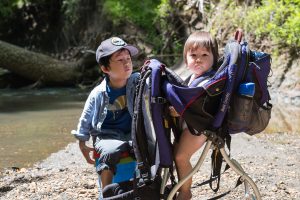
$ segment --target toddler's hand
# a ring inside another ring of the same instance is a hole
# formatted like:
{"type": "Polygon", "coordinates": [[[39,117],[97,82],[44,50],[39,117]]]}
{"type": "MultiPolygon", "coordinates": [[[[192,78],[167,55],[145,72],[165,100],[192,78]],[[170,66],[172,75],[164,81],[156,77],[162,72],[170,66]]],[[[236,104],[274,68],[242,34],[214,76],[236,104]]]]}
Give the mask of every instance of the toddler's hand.
{"type": "Polygon", "coordinates": [[[174,117],[179,117],[180,116],[177,112],[173,106],[169,106],[169,111],[171,116],[174,117]]]}

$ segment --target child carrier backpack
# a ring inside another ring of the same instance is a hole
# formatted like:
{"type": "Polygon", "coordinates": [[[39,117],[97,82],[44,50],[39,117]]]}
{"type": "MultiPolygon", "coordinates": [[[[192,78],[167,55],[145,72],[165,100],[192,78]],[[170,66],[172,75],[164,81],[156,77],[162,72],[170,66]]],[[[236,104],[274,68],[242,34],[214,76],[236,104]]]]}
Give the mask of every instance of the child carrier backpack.
{"type": "Polygon", "coordinates": [[[213,168],[210,181],[211,187],[214,191],[218,191],[219,185],[221,165],[224,159],[230,167],[242,177],[239,182],[244,182],[252,187],[256,197],[260,200],[260,195],[257,187],[250,177],[246,174],[238,163],[229,158],[224,148],[226,142],[230,150],[230,134],[244,132],[251,135],[261,132],[268,124],[272,107],[268,90],[267,80],[270,70],[270,55],[260,52],[250,51],[247,43],[236,40],[231,40],[226,44],[224,55],[216,72],[208,76],[205,83],[199,87],[187,87],[184,81],[159,61],[154,59],[146,61],[142,69],[139,84],[136,90],[134,113],[132,125],[132,134],[133,146],[137,164],[134,180],[130,182],[130,188],[122,187],[122,184],[114,185],[110,191],[118,191],[110,194],[111,198],[105,199],[172,199],[180,187],[201,165],[211,145],[215,145],[215,150],[212,154],[212,164],[213,168]],[[168,105],[172,105],[185,121],[193,135],[206,134],[208,141],[199,160],[191,174],[176,183],[173,173],[173,158],[171,132],[171,127],[176,141],[180,136],[180,124],[177,119],[169,116],[168,111],[168,105]],[[170,188],[165,187],[169,176],[171,183],[170,188]],[[217,186],[213,188],[211,183],[216,180],[217,186]],[[253,90],[248,91],[248,85],[253,90]]]}
{"type": "MultiPolygon", "coordinates": [[[[262,132],[268,124],[271,117],[272,104],[270,102],[271,98],[268,89],[268,79],[271,68],[271,59],[270,55],[262,52],[252,51],[249,48],[248,43],[244,41],[245,42],[240,42],[238,60],[237,59],[238,69],[235,90],[228,111],[228,115],[227,124],[229,133],[235,133],[244,132],[250,135],[253,135],[262,132]]],[[[225,56],[228,56],[228,48],[231,48],[231,45],[227,45],[225,51],[225,56]]],[[[238,32],[237,34],[242,34],[238,32]]]]}
{"type": "Polygon", "coordinates": [[[189,130],[195,134],[200,134],[204,130],[216,130],[223,127],[229,134],[244,132],[250,135],[259,133],[265,129],[269,122],[271,115],[272,104],[270,102],[270,95],[268,89],[268,78],[271,68],[271,59],[270,55],[262,52],[250,51],[247,42],[240,42],[236,40],[230,40],[225,47],[224,55],[221,59],[221,64],[217,71],[213,76],[200,87],[183,87],[169,81],[165,81],[162,86],[166,96],[169,101],[181,115],[185,120],[189,126],[196,130],[189,130]],[[250,83],[252,84],[252,93],[242,94],[238,92],[246,92],[240,88],[250,83]]]}

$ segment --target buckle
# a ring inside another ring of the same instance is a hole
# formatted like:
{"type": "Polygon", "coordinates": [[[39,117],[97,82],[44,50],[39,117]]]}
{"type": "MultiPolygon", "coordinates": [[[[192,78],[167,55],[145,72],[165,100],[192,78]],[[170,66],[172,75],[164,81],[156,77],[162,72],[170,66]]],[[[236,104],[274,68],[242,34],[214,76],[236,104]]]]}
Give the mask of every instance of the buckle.
{"type": "Polygon", "coordinates": [[[162,104],[168,103],[167,102],[166,98],[160,97],[151,97],[151,103],[155,103],[162,104]]]}

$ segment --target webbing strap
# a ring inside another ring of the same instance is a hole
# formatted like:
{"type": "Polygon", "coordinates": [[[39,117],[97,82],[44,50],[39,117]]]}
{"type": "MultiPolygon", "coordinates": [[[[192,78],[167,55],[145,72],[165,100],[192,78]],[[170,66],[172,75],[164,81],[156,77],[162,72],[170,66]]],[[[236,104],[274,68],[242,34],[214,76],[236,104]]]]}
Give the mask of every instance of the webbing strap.
{"type": "Polygon", "coordinates": [[[167,99],[163,97],[151,97],[151,103],[154,103],[163,104],[167,103],[167,99]]]}
{"type": "MultiPolygon", "coordinates": [[[[215,147],[215,148],[212,153],[211,158],[211,166],[212,166],[210,179],[209,184],[211,189],[215,192],[217,192],[219,189],[221,173],[222,164],[223,162],[223,157],[219,149],[223,147],[223,145],[226,145],[230,153],[230,150],[231,136],[225,132],[220,129],[218,132],[218,136],[214,143],[215,147]],[[214,189],[213,185],[214,181],[216,183],[214,189]],[[218,138],[222,138],[223,139],[218,139],[218,138]],[[221,141],[223,140],[224,142],[221,141]]],[[[230,168],[228,164],[226,164],[225,168],[223,172],[223,173],[229,169],[230,168]]]]}
{"type": "Polygon", "coordinates": [[[218,148],[215,148],[211,156],[211,172],[209,184],[210,188],[215,192],[217,192],[219,190],[220,178],[220,174],[222,163],[222,158],[223,158],[218,148]],[[215,187],[214,189],[213,185],[213,182],[216,182],[215,187]]]}
{"type": "Polygon", "coordinates": [[[133,142],[134,144],[135,153],[137,160],[139,163],[143,163],[145,166],[149,167],[149,159],[151,159],[150,155],[148,151],[147,138],[145,128],[143,122],[144,124],[144,119],[142,109],[142,101],[145,84],[146,79],[150,76],[151,72],[151,70],[144,72],[142,78],[140,79],[137,91],[138,92],[135,103],[134,117],[133,122],[133,127],[135,130],[132,135],[133,142]]]}

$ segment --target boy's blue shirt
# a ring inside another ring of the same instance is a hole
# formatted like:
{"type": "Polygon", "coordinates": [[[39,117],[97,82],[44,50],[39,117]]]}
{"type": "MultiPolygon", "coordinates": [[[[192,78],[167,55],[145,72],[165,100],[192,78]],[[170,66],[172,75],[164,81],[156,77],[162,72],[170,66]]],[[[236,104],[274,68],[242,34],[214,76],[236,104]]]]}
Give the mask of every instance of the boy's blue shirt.
{"type": "Polygon", "coordinates": [[[106,117],[102,125],[101,129],[103,130],[110,129],[114,129],[114,130],[118,129],[124,133],[126,135],[130,133],[131,131],[131,127],[130,125],[132,121],[132,118],[128,110],[127,106],[126,89],[126,84],[124,87],[120,88],[113,88],[108,85],[110,84],[107,84],[106,91],[109,97],[109,105],[107,111],[106,117]]]}
{"type": "MultiPolygon", "coordinates": [[[[107,109],[109,102],[109,98],[106,91],[107,82],[105,78],[101,83],[101,84],[97,86],[92,90],[87,99],[82,113],[78,124],[76,133],[74,134],[76,138],[82,141],[88,141],[90,137],[101,134],[101,129],[102,125],[107,113],[107,109]]],[[[139,77],[139,73],[133,73],[128,79],[126,86],[126,93],[128,111],[132,117],[133,111],[133,104],[135,89],[139,77]]],[[[121,134],[116,130],[109,130],[109,134],[116,135],[121,134]]]]}

